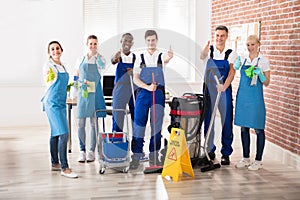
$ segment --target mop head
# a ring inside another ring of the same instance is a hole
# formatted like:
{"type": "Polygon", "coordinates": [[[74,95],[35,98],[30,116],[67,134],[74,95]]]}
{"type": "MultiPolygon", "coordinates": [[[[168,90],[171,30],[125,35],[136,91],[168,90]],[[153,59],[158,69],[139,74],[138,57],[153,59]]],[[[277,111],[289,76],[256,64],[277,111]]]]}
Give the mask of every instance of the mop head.
{"type": "Polygon", "coordinates": [[[218,163],[215,164],[211,161],[210,161],[208,166],[201,168],[201,172],[205,172],[220,168],[222,166],[218,163]]]}
{"type": "Polygon", "coordinates": [[[145,168],[144,173],[145,174],[160,173],[162,173],[163,167],[164,166],[152,165],[154,166],[147,167],[145,168]]]}

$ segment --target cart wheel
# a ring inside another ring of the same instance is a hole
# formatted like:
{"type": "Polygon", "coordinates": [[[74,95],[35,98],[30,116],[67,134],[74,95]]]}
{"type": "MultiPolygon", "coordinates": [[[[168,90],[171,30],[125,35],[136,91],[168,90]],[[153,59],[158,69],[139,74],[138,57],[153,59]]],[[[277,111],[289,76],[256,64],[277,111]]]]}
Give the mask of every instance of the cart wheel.
{"type": "Polygon", "coordinates": [[[100,174],[104,174],[105,172],[105,168],[101,168],[99,171],[100,174]]]}
{"type": "Polygon", "coordinates": [[[129,167],[127,167],[123,169],[123,173],[128,173],[129,169],[129,167]]]}

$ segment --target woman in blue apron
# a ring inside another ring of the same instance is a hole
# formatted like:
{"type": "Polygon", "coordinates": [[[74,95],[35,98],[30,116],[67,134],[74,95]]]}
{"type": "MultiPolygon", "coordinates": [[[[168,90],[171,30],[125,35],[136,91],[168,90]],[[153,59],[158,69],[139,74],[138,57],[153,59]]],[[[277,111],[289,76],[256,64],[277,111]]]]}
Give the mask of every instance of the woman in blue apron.
{"type": "MultiPolygon", "coordinates": [[[[80,154],[77,162],[91,162],[95,160],[96,136],[96,126],[95,111],[101,109],[106,109],[105,101],[101,84],[101,76],[99,70],[104,69],[105,61],[103,57],[97,52],[98,44],[98,38],[94,35],[90,35],[87,40],[87,46],[89,50],[88,54],[81,59],[79,66],[76,70],[76,76],[80,76],[78,80],[80,87],[79,87],[77,116],[78,120],[78,133],[80,148],[80,154]],[[90,147],[88,152],[86,155],[86,132],[85,128],[86,122],[86,118],[90,118],[90,129],[91,133],[90,140],[90,147]]],[[[106,117],[106,112],[98,112],[96,117],[106,117]]]]}
{"type": "MultiPolygon", "coordinates": [[[[240,82],[236,98],[236,104],[234,125],[241,126],[241,137],[243,149],[243,159],[235,165],[238,168],[248,168],[248,170],[257,170],[262,168],[262,157],[265,144],[265,134],[264,130],[265,126],[266,112],[263,91],[263,85],[268,86],[270,82],[270,65],[268,59],[260,54],[259,51],[260,42],[256,35],[250,35],[247,39],[247,47],[249,54],[244,60],[240,70],[240,82]],[[256,151],[257,149],[255,160],[254,162],[250,163],[250,135],[249,130],[251,127],[255,130],[257,136],[256,151]]],[[[241,64],[240,57],[235,64],[235,69],[239,69],[241,64]]]]}
{"type": "Polygon", "coordinates": [[[47,89],[45,94],[43,98],[42,97],[43,109],[47,115],[51,129],[50,146],[51,159],[52,167],[52,171],[56,171],[61,170],[61,175],[71,178],[75,178],[79,177],[69,168],[67,157],[67,147],[68,135],[69,131],[68,126],[66,112],[66,106],[67,88],[69,76],[65,68],[61,63],[60,58],[63,50],[60,44],[56,41],[51,41],[48,46],[48,54],[50,55],[50,59],[47,62],[44,67],[45,80],[47,84],[47,89]]]}

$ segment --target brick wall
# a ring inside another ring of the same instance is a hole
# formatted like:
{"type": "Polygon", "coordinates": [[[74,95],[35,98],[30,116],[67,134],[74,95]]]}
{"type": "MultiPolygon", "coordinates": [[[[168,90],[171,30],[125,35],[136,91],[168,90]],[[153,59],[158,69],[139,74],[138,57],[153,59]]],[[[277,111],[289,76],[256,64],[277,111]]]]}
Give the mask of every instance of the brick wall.
{"type": "MultiPolygon", "coordinates": [[[[300,90],[300,0],[212,0],[212,35],[214,35],[214,30],[217,25],[225,25],[229,28],[234,25],[244,24],[256,22],[261,22],[261,30],[260,34],[261,42],[261,53],[269,58],[271,66],[271,82],[269,86],[264,88],[265,99],[267,112],[266,129],[265,128],[267,140],[289,151],[300,155],[300,116],[299,112],[300,90]]],[[[235,80],[234,83],[235,88],[239,80],[235,80]]]]}

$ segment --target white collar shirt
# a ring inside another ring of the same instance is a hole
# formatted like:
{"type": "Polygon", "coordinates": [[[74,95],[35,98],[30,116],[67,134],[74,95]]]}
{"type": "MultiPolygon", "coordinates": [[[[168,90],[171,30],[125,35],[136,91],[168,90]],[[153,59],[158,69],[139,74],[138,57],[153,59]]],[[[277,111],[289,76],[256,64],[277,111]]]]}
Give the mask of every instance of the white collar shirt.
{"type": "Polygon", "coordinates": [[[122,52],[121,55],[122,63],[128,63],[128,64],[132,63],[133,59],[133,53],[131,52],[130,51],[129,55],[127,55],[122,52]]]}
{"type": "MultiPolygon", "coordinates": [[[[225,46],[224,50],[221,52],[219,51],[215,45],[213,45],[214,50],[213,53],[213,59],[218,60],[224,60],[225,56],[225,52],[229,49],[230,49],[229,47],[225,46]]],[[[234,63],[236,60],[238,56],[238,54],[234,51],[233,51],[229,54],[228,61],[230,64],[234,64],[234,63]]],[[[208,55],[204,60],[205,65],[210,57],[211,50],[210,52],[209,50],[208,55]]]]}
{"type": "MultiPolygon", "coordinates": [[[[151,55],[148,51],[145,51],[141,54],[144,54],[145,65],[148,67],[157,67],[158,57],[159,59],[159,54],[162,53],[161,58],[162,62],[162,66],[164,66],[164,53],[161,52],[157,50],[151,55]]],[[[138,73],[138,75],[141,71],[140,65],[141,63],[141,59],[140,55],[138,55],[136,61],[134,65],[134,73],[138,73]]]]}
{"type": "Polygon", "coordinates": [[[258,57],[254,58],[251,62],[250,56],[249,58],[249,55],[246,55],[243,60],[242,58],[241,61],[243,65],[244,63],[244,61],[246,66],[247,65],[257,65],[258,63],[258,68],[262,68],[261,69],[263,72],[270,71],[270,63],[268,59],[260,53],[259,52],[258,57]],[[246,59],[246,63],[245,60],[245,59],[246,59]],[[259,62],[258,60],[259,58],[259,62]]]}

